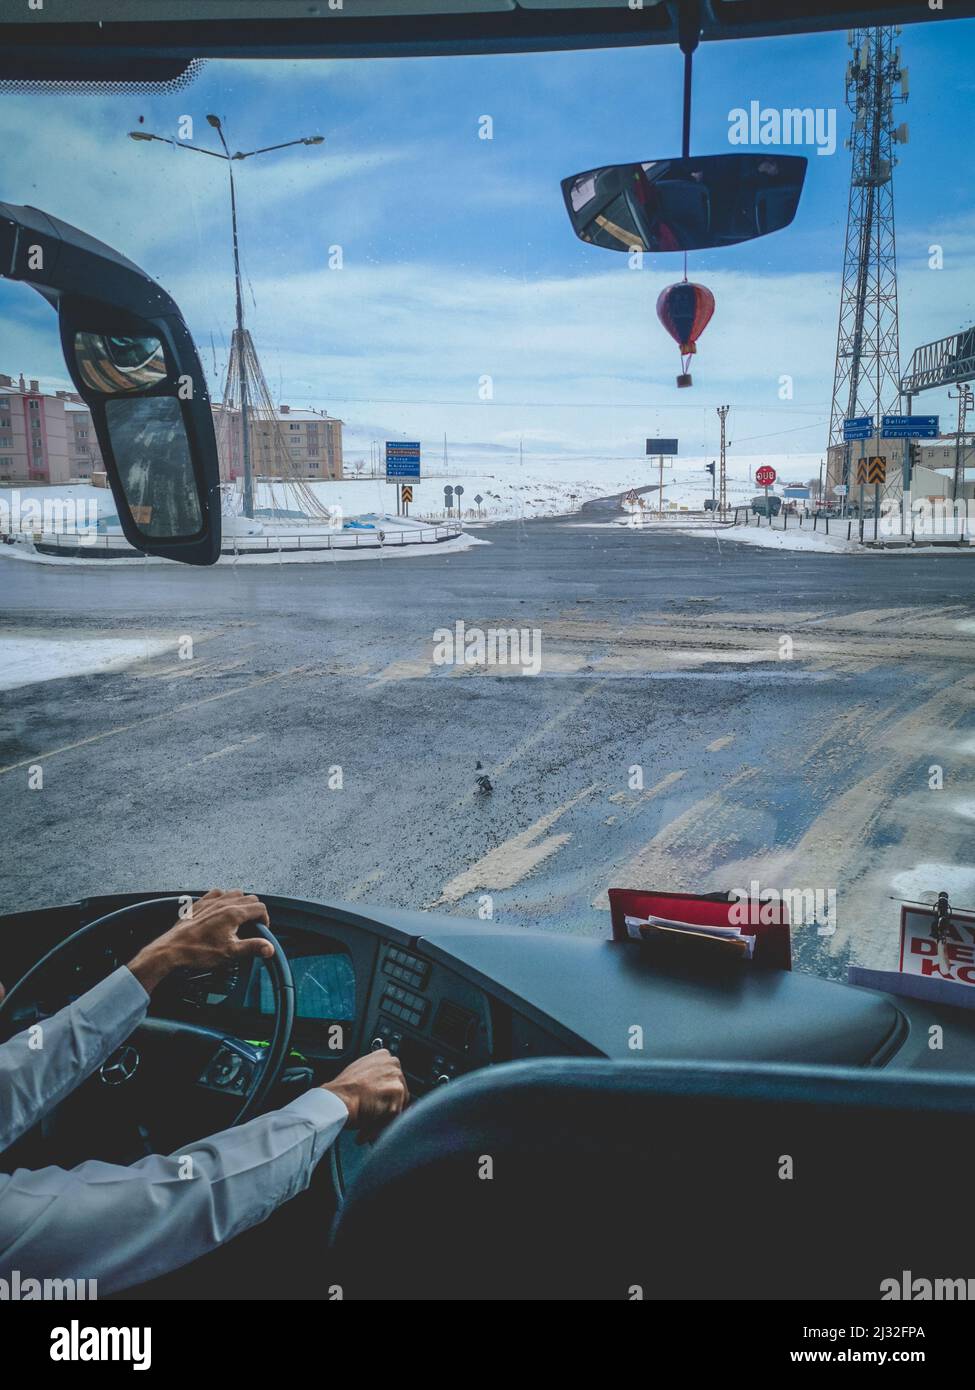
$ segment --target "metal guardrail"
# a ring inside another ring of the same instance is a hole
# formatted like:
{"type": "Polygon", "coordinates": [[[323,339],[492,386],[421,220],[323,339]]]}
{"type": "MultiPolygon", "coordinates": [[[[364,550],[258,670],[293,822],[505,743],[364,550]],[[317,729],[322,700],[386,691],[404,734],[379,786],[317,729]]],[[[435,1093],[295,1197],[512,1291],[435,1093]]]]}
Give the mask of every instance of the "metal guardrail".
{"type": "MultiPolygon", "coordinates": [[[[222,546],[220,556],[234,558],[251,554],[308,553],[337,550],[384,549],[420,544],[436,544],[460,536],[464,532],[460,523],[447,523],[426,528],[403,528],[388,532],[358,530],[304,537],[300,533],[283,537],[239,537],[232,546],[222,546]]],[[[67,558],[93,558],[137,556],[146,553],[133,548],[122,536],[105,536],[87,542],[72,533],[16,533],[17,540],[30,540],[41,554],[60,554],[67,558]]],[[[0,532],[0,540],[6,541],[6,534],[0,532]]]]}

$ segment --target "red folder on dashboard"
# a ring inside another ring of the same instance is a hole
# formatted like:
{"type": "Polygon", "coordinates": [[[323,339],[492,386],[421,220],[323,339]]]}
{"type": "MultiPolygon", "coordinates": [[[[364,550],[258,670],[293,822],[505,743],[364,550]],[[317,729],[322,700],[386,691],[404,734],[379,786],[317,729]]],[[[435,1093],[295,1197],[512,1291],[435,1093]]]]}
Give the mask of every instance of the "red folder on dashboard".
{"type": "Polygon", "coordinates": [[[740,927],[743,934],[755,937],[753,962],[767,967],[791,970],[791,940],[787,906],[781,902],[772,903],[733,898],[726,893],[705,895],[644,890],[611,888],[608,893],[611,910],[613,941],[625,941],[632,938],[625,919],[644,921],[652,917],[678,924],[685,923],[696,926],[740,927]]]}

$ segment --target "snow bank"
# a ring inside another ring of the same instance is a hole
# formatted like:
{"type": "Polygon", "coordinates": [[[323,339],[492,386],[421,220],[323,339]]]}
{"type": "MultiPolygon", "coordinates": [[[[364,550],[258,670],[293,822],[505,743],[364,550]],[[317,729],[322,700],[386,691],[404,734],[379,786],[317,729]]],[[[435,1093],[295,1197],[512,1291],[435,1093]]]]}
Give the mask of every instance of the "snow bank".
{"type": "Polygon", "coordinates": [[[119,670],[138,660],[145,660],[177,646],[175,639],[55,639],[1,636],[0,641],[0,691],[51,680],[119,670]]]}

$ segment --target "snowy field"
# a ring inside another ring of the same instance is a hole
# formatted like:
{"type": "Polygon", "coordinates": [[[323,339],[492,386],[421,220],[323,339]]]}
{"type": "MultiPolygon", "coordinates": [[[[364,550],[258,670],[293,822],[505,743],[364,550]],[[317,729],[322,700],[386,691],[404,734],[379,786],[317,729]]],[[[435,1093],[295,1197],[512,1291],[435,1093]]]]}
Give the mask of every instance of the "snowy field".
{"type": "MultiPolygon", "coordinates": [[[[505,520],[573,513],[587,501],[636,488],[657,487],[661,476],[656,461],[648,458],[548,463],[525,458],[522,464],[515,462],[499,465],[490,471],[466,471],[462,468],[426,474],[415,487],[412,517],[437,520],[445,518],[444,486],[463,486],[461,504],[463,520],[505,520]],[[474,503],[478,494],[483,498],[479,508],[474,503]]],[[[742,505],[761,490],[753,482],[755,469],[766,462],[776,467],[780,481],[807,482],[819,474],[820,454],[800,454],[781,457],[760,455],[729,458],[727,468],[729,505],[742,505]]],[[[309,484],[324,505],[339,508],[347,519],[370,512],[395,511],[395,487],[382,479],[366,478],[309,484]]],[[[663,471],[665,509],[703,510],[704,500],[711,496],[712,482],[705,466],[711,456],[679,457],[667,463],[663,471]]],[[[256,506],[270,506],[269,485],[259,484],[256,506]]],[[[276,504],[284,508],[299,505],[285,497],[282,484],[276,484],[276,504]]]]}
{"type": "MultiPolygon", "coordinates": [[[[635,488],[657,486],[660,472],[654,460],[644,458],[550,463],[533,461],[527,455],[523,464],[504,463],[489,471],[452,470],[425,475],[416,486],[411,518],[438,520],[445,516],[444,485],[463,486],[462,511],[464,519],[495,520],[572,513],[586,501],[635,488]],[[474,500],[479,494],[483,499],[479,510],[474,500]]],[[[313,481],[308,485],[324,506],[338,509],[345,521],[370,514],[395,520],[396,488],[381,478],[348,478],[337,481],[313,481]]],[[[764,463],[773,463],[781,481],[807,481],[818,474],[820,455],[802,454],[786,456],[745,456],[728,459],[728,503],[742,504],[758,491],[753,481],[755,468],[764,463]]],[[[110,526],[118,521],[111,492],[82,483],[49,487],[28,486],[0,488],[0,509],[10,513],[15,492],[22,508],[28,499],[64,500],[94,508],[99,522],[110,526]]],[[[663,469],[665,505],[699,511],[711,493],[711,478],[704,468],[710,457],[675,458],[663,469]]],[[[301,510],[301,500],[286,484],[258,482],[255,488],[255,507],[301,510]]]]}
{"type": "MultiPolygon", "coordinates": [[[[648,513],[658,511],[659,465],[646,458],[548,463],[526,459],[502,464],[489,471],[454,471],[426,476],[416,485],[410,518],[395,516],[396,488],[380,477],[306,483],[330,518],[276,517],[260,513],[300,513],[305,505],[300,491],[284,482],[257,481],[255,487],[256,522],[224,520],[225,545],[245,528],[258,536],[292,538],[298,529],[305,536],[364,533],[381,528],[388,536],[447,519],[443,487],[462,487],[462,521],[474,527],[498,521],[571,514],[591,500],[639,488],[655,488],[645,498],[648,513]]],[[[120,528],[111,491],[84,483],[47,487],[0,487],[0,530],[39,530],[93,538],[118,537],[120,528]]],[[[663,471],[663,515],[701,510],[713,487],[704,456],[669,461],[663,471]]],[[[807,481],[818,473],[819,459],[817,455],[794,455],[784,459],[750,455],[728,461],[728,501],[731,506],[744,504],[755,494],[754,471],[762,463],[773,462],[782,481],[807,481]]],[[[426,545],[397,545],[345,553],[236,555],[222,557],[223,564],[318,563],[352,559],[400,558],[432,553],[426,545]]],[[[0,546],[0,556],[57,565],[105,563],[97,559],[37,556],[31,546],[0,546]]],[[[437,554],[461,551],[478,542],[471,535],[437,544],[437,554]]],[[[781,544],[765,533],[757,544],[781,544]]],[[[448,516],[457,520],[456,500],[448,516]]]]}

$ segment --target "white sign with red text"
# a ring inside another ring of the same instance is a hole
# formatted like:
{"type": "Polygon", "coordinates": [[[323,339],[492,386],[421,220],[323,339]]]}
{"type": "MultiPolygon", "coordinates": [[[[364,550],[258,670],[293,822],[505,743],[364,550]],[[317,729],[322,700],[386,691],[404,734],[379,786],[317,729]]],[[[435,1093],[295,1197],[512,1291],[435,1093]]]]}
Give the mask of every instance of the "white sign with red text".
{"type": "Polygon", "coordinates": [[[900,973],[947,980],[975,987],[975,916],[952,911],[950,924],[944,933],[943,950],[939,951],[939,943],[933,933],[934,910],[902,906],[901,913],[900,955],[900,973]]]}

